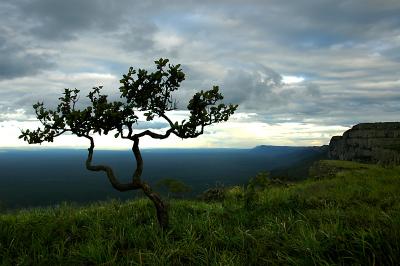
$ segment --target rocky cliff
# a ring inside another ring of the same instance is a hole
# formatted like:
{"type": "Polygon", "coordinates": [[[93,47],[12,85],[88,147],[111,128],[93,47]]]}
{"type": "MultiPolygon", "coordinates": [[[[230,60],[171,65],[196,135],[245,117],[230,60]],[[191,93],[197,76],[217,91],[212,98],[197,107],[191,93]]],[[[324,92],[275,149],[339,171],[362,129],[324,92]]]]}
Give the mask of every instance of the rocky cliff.
{"type": "Polygon", "coordinates": [[[383,122],[381,123],[364,123],[353,126],[351,129],[344,132],[343,136],[333,136],[329,145],[329,151],[328,156],[332,159],[355,161],[367,163],[394,164],[400,164],[400,122],[383,122]]]}

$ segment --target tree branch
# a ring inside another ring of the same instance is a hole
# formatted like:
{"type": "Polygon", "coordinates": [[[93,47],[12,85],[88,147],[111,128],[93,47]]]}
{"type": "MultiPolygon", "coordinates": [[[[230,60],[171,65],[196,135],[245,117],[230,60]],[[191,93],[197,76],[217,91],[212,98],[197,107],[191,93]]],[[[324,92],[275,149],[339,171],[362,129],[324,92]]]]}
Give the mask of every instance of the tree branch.
{"type": "Polygon", "coordinates": [[[174,125],[172,121],[171,122],[170,118],[168,118],[163,112],[162,114],[158,115],[163,118],[168,122],[172,129],[174,126],[174,125]]]}
{"type": "Polygon", "coordinates": [[[128,183],[120,183],[114,173],[111,167],[104,165],[92,165],[93,152],[94,148],[94,142],[93,137],[86,135],[79,135],[77,136],[84,137],[90,140],[90,147],[88,150],[88,156],[86,162],[86,166],[87,170],[94,171],[102,171],[106,173],[108,178],[110,182],[114,188],[121,192],[126,191],[138,189],[142,188],[142,184],[136,182],[128,183]]]}
{"type": "Polygon", "coordinates": [[[138,138],[134,140],[134,143],[132,147],[132,150],[134,154],[136,161],[136,168],[132,178],[132,182],[135,183],[141,183],[140,177],[141,177],[143,170],[143,161],[139,147],[139,138],[138,138]]]}
{"type": "Polygon", "coordinates": [[[165,134],[160,134],[153,132],[149,130],[146,130],[140,133],[133,135],[131,139],[131,140],[135,141],[134,140],[144,136],[149,136],[155,139],[164,139],[169,137],[170,135],[174,130],[175,129],[171,128],[167,130],[165,134]]]}

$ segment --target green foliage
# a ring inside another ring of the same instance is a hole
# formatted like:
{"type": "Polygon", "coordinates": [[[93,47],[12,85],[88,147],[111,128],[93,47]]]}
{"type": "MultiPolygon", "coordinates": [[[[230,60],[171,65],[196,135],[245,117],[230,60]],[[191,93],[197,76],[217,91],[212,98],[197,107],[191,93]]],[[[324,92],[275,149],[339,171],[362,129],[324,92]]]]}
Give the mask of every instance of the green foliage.
{"type": "Polygon", "coordinates": [[[216,187],[212,187],[202,192],[198,197],[201,200],[207,202],[213,202],[222,201],[225,199],[226,195],[226,188],[221,184],[218,183],[214,186],[216,187]]]}
{"type": "Polygon", "coordinates": [[[270,176],[269,172],[259,172],[255,177],[251,178],[250,178],[248,183],[247,188],[253,190],[262,190],[266,188],[267,188],[270,183],[270,176]]]}
{"type": "Polygon", "coordinates": [[[244,200],[245,208],[248,209],[252,207],[255,203],[257,199],[258,194],[255,192],[258,190],[263,190],[267,188],[269,184],[269,173],[267,172],[260,172],[254,177],[249,179],[249,181],[246,188],[244,196],[244,200]]]}
{"type": "Polygon", "coordinates": [[[33,131],[28,130],[22,131],[21,138],[30,143],[53,142],[54,138],[68,131],[78,136],[85,136],[96,133],[101,134],[103,133],[107,135],[111,130],[116,130],[121,134],[123,127],[135,124],[138,118],[135,114],[134,110],[129,108],[122,102],[109,102],[106,95],[101,94],[102,87],[94,87],[87,97],[90,99],[91,105],[82,110],[74,108],[79,98],[79,90],[64,89],[63,97],[59,98],[60,102],[55,110],[47,110],[42,103],[33,104],[37,118],[43,124],[43,129],[39,128],[33,131]]]}
{"type": "MultiPolygon", "coordinates": [[[[0,215],[0,265],[7,265],[171,265],[380,265],[399,265],[400,258],[400,167],[384,168],[378,166],[328,161],[332,167],[342,167],[342,171],[332,178],[306,181],[288,187],[280,186],[269,186],[267,190],[257,190],[257,202],[251,209],[245,210],[235,197],[227,197],[221,202],[206,203],[201,201],[171,200],[171,228],[162,234],[158,229],[150,201],[146,199],[126,202],[111,201],[83,207],[75,207],[64,203],[59,208],[36,209],[0,215]]],[[[239,194],[243,188],[225,188],[239,194]]]]}
{"type": "Polygon", "coordinates": [[[216,105],[218,101],[223,99],[222,93],[219,93],[219,86],[214,86],[212,90],[207,91],[203,91],[196,93],[190,101],[187,107],[190,112],[190,116],[189,121],[183,120],[181,124],[175,124],[178,133],[177,135],[183,138],[197,136],[203,133],[204,126],[213,124],[214,123],[218,123],[223,121],[227,121],[237,108],[237,105],[226,105],[222,104],[216,105]]]}
{"type": "Polygon", "coordinates": [[[163,187],[167,189],[168,191],[169,192],[175,194],[176,196],[179,195],[183,196],[184,193],[187,193],[191,191],[192,190],[190,186],[187,185],[183,182],[175,179],[169,178],[165,178],[158,181],[157,184],[158,187],[163,187]]]}
{"type": "Polygon", "coordinates": [[[222,103],[217,104],[223,97],[216,85],[210,90],[196,93],[190,101],[187,107],[190,112],[190,119],[179,122],[174,122],[168,119],[167,112],[177,109],[172,93],[179,89],[181,82],[186,78],[179,65],[168,64],[169,60],[161,58],[155,62],[157,71],[152,72],[142,69],[135,70],[131,67],[119,82],[123,85],[119,88],[121,101],[109,101],[107,95],[101,94],[102,86],[94,87],[87,96],[90,101],[90,105],[83,109],[78,109],[76,105],[79,99],[79,89],[65,89],[63,96],[59,98],[60,102],[55,110],[49,110],[40,102],[33,105],[37,118],[44,127],[33,130],[23,130],[19,137],[32,144],[46,142],[53,142],[54,138],[66,132],[70,132],[80,137],[87,137],[95,133],[107,135],[110,131],[114,131],[115,138],[120,137],[133,140],[146,135],[155,138],[166,138],[171,133],[182,138],[194,138],[204,133],[204,127],[216,123],[227,121],[237,108],[237,105],[226,105],[222,103]],[[146,131],[132,136],[133,130],[138,118],[137,111],[143,112],[148,122],[157,117],[165,119],[170,126],[168,133],[161,135],[146,131]]]}
{"type": "Polygon", "coordinates": [[[243,187],[241,186],[234,186],[225,189],[225,198],[230,201],[234,201],[241,202],[245,195],[245,191],[243,187]]]}
{"type": "Polygon", "coordinates": [[[167,111],[176,109],[176,104],[172,98],[172,92],[178,90],[181,82],[185,79],[185,75],[180,68],[180,65],[168,65],[168,69],[165,69],[169,61],[168,59],[161,59],[154,61],[158,69],[154,72],[150,73],[143,69],[135,70],[131,67],[126,75],[119,81],[123,85],[120,87],[121,97],[125,98],[130,108],[135,108],[140,111],[146,111],[145,115],[148,121],[153,120],[154,117],[162,114],[167,111]]]}

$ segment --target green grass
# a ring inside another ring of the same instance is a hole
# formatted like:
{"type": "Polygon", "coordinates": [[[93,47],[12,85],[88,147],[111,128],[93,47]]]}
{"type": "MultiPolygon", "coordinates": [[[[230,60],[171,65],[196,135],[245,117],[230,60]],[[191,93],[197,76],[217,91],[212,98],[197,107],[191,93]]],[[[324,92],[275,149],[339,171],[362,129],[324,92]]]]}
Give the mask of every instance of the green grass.
{"type": "Polygon", "coordinates": [[[400,167],[384,168],[374,165],[365,165],[348,162],[324,161],[325,167],[342,168],[334,177],[316,180],[309,180],[286,187],[273,186],[258,192],[250,208],[245,209],[244,201],[240,196],[244,189],[236,186],[222,202],[209,203],[185,200],[170,200],[171,229],[161,233],[156,223],[153,207],[149,200],[141,199],[124,203],[116,201],[105,202],[82,207],[65,204],[57,208],[35,209],[0,215],[0,265],[191,265],[332,265],[337,264],[370,265],[398,265],[400,261],[400,167]]]}

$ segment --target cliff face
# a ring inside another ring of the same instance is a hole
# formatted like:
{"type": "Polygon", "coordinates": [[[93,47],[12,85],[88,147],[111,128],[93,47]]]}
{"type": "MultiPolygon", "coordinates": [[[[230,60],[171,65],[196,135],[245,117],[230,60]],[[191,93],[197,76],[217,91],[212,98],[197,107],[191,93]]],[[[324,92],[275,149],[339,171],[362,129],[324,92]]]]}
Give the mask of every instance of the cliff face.
{"type": "Polygon", "coordinates": [[[400,122],[384,122],[382,123],[364,123],[353,126],[350,130],[346,131],[342,136],[333,136],[329,145],[329,151],[328,156],[332,159],[355,161],[366,163],[396,164],[400,164],[400,122]]]}

